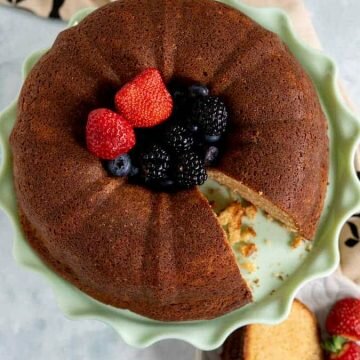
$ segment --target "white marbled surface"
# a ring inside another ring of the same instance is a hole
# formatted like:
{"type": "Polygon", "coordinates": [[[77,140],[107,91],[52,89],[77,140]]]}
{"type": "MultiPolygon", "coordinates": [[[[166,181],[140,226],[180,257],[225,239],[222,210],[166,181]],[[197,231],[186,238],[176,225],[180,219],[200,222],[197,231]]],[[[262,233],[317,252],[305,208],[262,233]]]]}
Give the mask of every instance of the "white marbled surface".
{"type": "MultiPolygon", "coordinates": [[[[65,318],[56,305],[53,293],[43,279],[34,273],[18,268],[11,255],[12,241],[12,231],[9,223],[4,214],[0,213],[0,360],[115,360],[129,360],[133,359],[146,360],[192,360],[195,352],[191,346],[182,342],[173,340],[164,341],[144,350],[135,349],[125,344],[111,328],[94,321],[71,321],[65,318]]],[[[339,65],[342,78],[355,104],[360,104],[360,25],[359,21],[360,7],[360,0],[304,0],[312,14],[314,23],[325,51],[335,59],[339,65]]],[[[0,6],[0,109],[4,108],[18,94],[21,84],[21,65],[26,56],[32,51],[49,46],[59,31],[66,26],[61,21],[39,19],[24,11],[17,11],[0,6]]]]}

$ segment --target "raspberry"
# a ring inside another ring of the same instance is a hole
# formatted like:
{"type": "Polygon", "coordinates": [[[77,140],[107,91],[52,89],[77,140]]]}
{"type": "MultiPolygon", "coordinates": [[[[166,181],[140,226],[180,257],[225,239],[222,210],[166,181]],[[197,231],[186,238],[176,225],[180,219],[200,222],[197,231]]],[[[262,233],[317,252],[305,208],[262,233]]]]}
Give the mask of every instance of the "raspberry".
{"type": "Polygon", "coordinates": [[[115,96],[115,104],[118,111],[135,127],[152,127],[161,123],[170,117],[173,107],[173,103],[171,95],[167,90],[160,73],[156,68],[148,68],[130,82],[126,84],[119,90],[115,96]]]}
{"type": "Polygon", "coordinates": [[[198,97],[195,101],[192,108],[191,115],[191,121],[195,123],[199,124],[203,131],[206,136],[217,136],[221,135],[226,132],[228,121],[228,112],[225,105],[222,100],[218,97],[212,96],[206,97],[198,97]]]}
{"type": "Polygon", "coordinates": [[[149,183],[153,183],[167,178],[170,166],[170,157],[166,150],[159,145],[155,144],[144,154],[140,160],[141,164],[141,174],[145,181],[149,183]]]}
{"type": "Polygon", "coordinates": [[[88,150],[93,154],[101,159],[112,160],[123,154],[128,152],[135,144],[135,134],[131,125],[120,115],[107,109],[102,108],[94,110],[88,115],[88,119],[86,127],[86,141],[88,150]]]}
{"type": "Polygon", "coordinates": [[[207,179],[207,173],[205,168],[204,163],[200,157],[196,153],[192,152],[186,152],[179,158],[175,168],[175,175],[176,181],[178,185],[184,188],[190,188],[197,185],[202,185],[207,179]]]}

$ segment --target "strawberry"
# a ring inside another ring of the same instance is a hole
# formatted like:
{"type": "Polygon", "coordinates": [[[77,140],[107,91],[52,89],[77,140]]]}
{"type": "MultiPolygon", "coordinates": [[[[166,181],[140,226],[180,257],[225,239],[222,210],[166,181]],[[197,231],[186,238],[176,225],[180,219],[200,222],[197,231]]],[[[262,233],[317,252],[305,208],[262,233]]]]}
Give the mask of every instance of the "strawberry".
{"type": "Polygon", "coordinates": [[[94,110],[88,115],[88,119],[86,127],[86,141],[88,150],[96,156],[102,159],[112,160],[118,157],[118,156],[127,152],[135,145],[135,135],[134,130],[130,124],[120,115],[110,110],[102,108],[94,110]]]}
{"type": "Polygon", "coordinates": [[[343,346],[342,350],[338,353],[334,353],[330,355],[330,359],[333,360],[333,359],[340,360],[360,360],[360,346],[358,345],[354,342],[348,342],[343,346]]]}
{"type": "Polygon", "coordinates": [[[330,311],[327,318],[326,323],[326,328],[329,334],[334,335],[338,335],[351,340],[356,341],[360,341],[360,299],[352,298],[346,298],[337,302],[330,311]]]}
{"type": "Polygon", "coordinates": [[[173,103],[171,95],[167,90],[160,73],[156,68],[148,68],[138,75],[130,82],[126,84],[119,90],[115,96],[115,104],[118,111],[135,127],[151,127],[161,123],[170,117],[173,107],[173,103]]]}
{"type": "Polygon", "coordinates": [[[354,342],[347,342],[347,340],[341,337],[336,337],[335,335],[332,339],[325,341],[324,346],[325,350],[329,353],[327,359],[332,360],[360,360],[360,346],[354,342]]]}

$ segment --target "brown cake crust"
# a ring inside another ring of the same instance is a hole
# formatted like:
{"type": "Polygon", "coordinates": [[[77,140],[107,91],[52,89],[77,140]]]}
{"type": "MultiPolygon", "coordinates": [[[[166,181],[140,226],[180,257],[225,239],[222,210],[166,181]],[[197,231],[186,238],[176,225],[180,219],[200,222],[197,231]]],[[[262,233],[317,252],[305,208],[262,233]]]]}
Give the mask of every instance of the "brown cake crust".
{"type": "Polygon", "coordinates": [[[182,192],[174,195],[162,194],[154,195],[140,188],[130,189],[125,186],[118,190],[120,195],[113,199],[109,199],[99,206],[99,214],[95,225],[94,218],[89,216],[78,229],[77,233],[65,234],[65,227],[61,230],[55,244],[44,243],[21,210],[21,222],[29,242],[45,262],[52,268],[83,291],[100,301],[117,307],[129,309],[139,314],[159,320],[167,321],[197,319],[209,319],[244,305],[251,301],[251,294],[245,282],[241,277],[231,249],[226,240],[225,236],[205,198],[198,191],[182,192]],[[128,205],[123,199],[135,203],[127,216],[115,222],[108,218],[107,208],[116,209],[120,215],[127,211],[128,205]],[[119,236],[119,229],[128,229],[123,236],[119,236]],[[148,215],[138,215],[147,208],[148,215]],[[192,226],[205,221],[206,226],[192,226]],[[98,224],[104,224],[100,231],[98,224]],[[114,226],[108,225],[112,221],[114,226]]]}
{"type": "Polygon", "coordinates": [[[325,121],[310,81],[275,35],[266,31],[239,12],[219,3],[207,0],[121,0],[108,5],[94,12],[78,25],[61,33],[50,50],[35,66],[25,81],[18,104],[18,118],[10,140],[13,152],[15,187],[26,237],[46,262],[62,276],[93,297],[111,305],[129,309],[146,316],[161,320],[211,319],[250,302],[251,294],[240,274],[233,254],[210,206],[197,189],[174,194],[158,193],[107,176],[99,160],[86,151],[84,132],[88,112],[97,107],[111,107],[115,91],[145,68],[157,67],[168,81],[173,77],[208,84],[213,92],[224,97],[229,106],[233,129],[230,134],[228,148],[218,169],[266,195],[307,227],[303,233],[313,234],[319,215],[325,190],[326,138],[325,121]],[[307,190],[312,197],[300,192],[307,190]]]}

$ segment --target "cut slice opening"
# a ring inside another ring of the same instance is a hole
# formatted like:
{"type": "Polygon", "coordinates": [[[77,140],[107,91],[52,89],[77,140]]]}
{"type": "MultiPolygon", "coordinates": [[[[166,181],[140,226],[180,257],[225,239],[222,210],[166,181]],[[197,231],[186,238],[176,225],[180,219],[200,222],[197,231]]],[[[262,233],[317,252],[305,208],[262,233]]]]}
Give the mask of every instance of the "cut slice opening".
{"type": "MultiPolygon", "coordinates": [[[[222,228],[227,242],[231,248],[234,254],[240,269],[244,269],[251,273],[255,271],[253,266],[248,266],[242,267],[241,264],[254,264],[253,260],[257,257],[259,242],[264,236],[262,223],[264,218],[270,222],[276,221],[277,225],[283,228],[289,236],[289,250],[298,248],[303,244],[306,239],[300,234],[294,221],[288,214],[280,209],[269,200],[264,195],[253,190],[243,184],[220,172],[213,169],[209,171],[209,180],[204,186],[200,187],[201,192],[209,202],[213,210],[219,224],[222,228]],[[261,212],[261,218],[257,220],[256,219],[261,212]],[[260,230],[261,236],[256,232],[260,230]]],[[[278,230],[274,227],[275,232],[279,237],[278,230]]],[[[270,243],[270,240],[266,239],[266,243],[270,243]]]]}
{"type": "Polygon", "coordinates": [[[247,201],[254,205],[268,214],[273,218],[278,221],[286,227],[289,231],[294,232],[298,231],[297,227],[293,219],[285,212],[276,206],[262,194],[255,191],[217,170],[211,169],[208,176],[220,184],[226,187],[236,194],[238,194],[247,201]]]}
{"type": "MultiPolygon", "coordinates": [[[[224,233],[224,239],[232,251],[240,272],[252,293],[260,287],[260,279],[265,269],[261,266],[261,261],[265,260],[267,267],[274,270],[269,277],[283,281],[289,276],[287,272],[280,270],[278,255],[285,256],[287,250],[290,257],[295,258],[294,263],[311,250],[311,242],[305,241],[304,237],[300,235],[294,222],[287,214],[272,203],[261,194],[257,193],[241,183],[215,170],[209,170],[209,180],[199,189],[210,205],[216,218],[224,233]],[[275,248],[281,250],[269,259],[263,253],[275,248]]],[[[272,292],[277,287],[273,285],[272,292]]]]}

